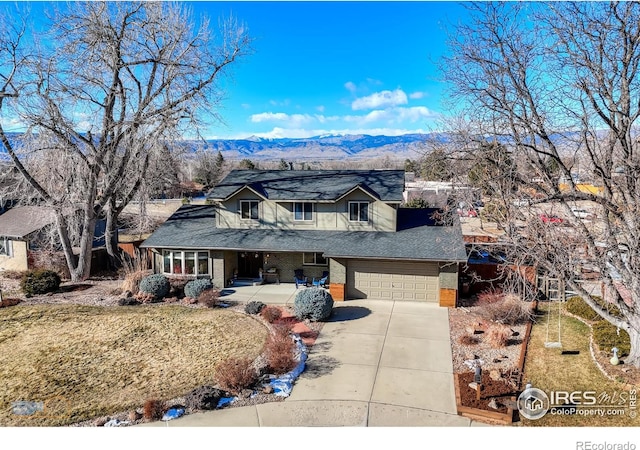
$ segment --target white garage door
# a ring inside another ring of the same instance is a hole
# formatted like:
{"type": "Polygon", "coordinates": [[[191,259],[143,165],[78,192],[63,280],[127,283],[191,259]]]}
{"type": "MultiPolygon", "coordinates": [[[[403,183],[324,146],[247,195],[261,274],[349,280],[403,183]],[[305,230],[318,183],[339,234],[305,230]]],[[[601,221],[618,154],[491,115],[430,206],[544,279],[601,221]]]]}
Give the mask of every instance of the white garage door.
{"type": "Polygon", "coordinates": [[[399,300],[439,302],[439,272],[437,263],[405,262],[391,261],[349,260],[347,266],[347,297],[388,300],[399,300]]]}

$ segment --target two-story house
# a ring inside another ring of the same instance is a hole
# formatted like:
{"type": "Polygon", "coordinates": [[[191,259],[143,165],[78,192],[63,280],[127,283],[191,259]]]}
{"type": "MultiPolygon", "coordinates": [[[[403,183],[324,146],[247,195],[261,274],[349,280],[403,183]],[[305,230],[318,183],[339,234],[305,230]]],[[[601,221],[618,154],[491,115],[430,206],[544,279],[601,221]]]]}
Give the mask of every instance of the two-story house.
{"type": "Polygon", "coordinates": [[[295,269],[302,269],[307,277],[318,277],[329,271],[330,290],[336,300],[359,298],[427,301],[452,306],[457,296],[459,264],[467,260],[459,222],[454,218],[452,224],[442,224],[437,210],[399,208],[403,200],[404,171],[392,170],[270,170],[237,170],[232,172],[208,194],[211,205],[184,205],[141,245],[152,250],[155,271],[163,274],[193,277],[209,276],[217,286],[225,287],[236,277],[256,278],[265,273],[275,272],[280,281],[293,282],[295,269]]]}

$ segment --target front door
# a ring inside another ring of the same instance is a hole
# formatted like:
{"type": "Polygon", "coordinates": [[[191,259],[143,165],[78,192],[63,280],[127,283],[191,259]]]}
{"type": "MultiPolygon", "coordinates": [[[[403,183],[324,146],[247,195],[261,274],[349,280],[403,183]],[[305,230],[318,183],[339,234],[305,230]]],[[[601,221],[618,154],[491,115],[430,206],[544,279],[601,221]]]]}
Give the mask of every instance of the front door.
{"type": "Polygon", "coordinates": [[[238,252],[238,277],[243,278],[259,278],[259,269],[263,268],[263,252],[238,252]]]}

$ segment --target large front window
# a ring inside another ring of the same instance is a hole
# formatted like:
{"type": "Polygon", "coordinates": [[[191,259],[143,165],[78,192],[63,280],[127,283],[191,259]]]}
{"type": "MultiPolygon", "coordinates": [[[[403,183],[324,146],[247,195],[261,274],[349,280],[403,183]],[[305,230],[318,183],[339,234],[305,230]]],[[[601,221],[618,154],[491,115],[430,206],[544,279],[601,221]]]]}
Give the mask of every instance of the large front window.
{"type": "Polygon", "coordinates": [[[259,219],[259,211],[258,206],[260,202],[252,200],[251,201],[247,200],[242,200],[244,201],[240,201],[241,217],[244,220],[255,220],[259,219]]]}
{"type": "Polygon", "coordinates": [[[197,252],[191,251],[177,251],[163,250],[163,265],[162,272],[168,275],[180,275],[203,276],[209,275],[209,257],[208,252],[204,251],[197,252]]]}
{"type": "Polygon", "coordinates": [[[320,265],[325,266],[327,265],[327,261],[323,254],[324,253],[315,252],[317,253],[303,253],[303,265],[320,265]]]}
{"type": "Polygon", "coordinates": [[[369,206],[369,202],[349,202],[349,220],[355,222],[368,222],[369,218],[368,210],[369,206]]]}
{"type": "Polygon", "coordinates": [[[313,220],[313,204],[306,202],[295,202],[294,205],[294,220],[299,221],[309,221],[313,220]]]}

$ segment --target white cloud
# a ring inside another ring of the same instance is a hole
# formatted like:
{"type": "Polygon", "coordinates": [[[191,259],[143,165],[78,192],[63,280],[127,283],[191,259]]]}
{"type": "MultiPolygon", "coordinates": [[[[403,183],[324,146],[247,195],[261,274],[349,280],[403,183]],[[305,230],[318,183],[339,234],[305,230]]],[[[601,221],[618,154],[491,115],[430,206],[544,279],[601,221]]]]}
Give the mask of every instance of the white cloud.
{"type": "Polygon", "coordinates": [[[284,113],[276,113],[266,112],[264,113],[260,113],[251,115],[251,122],[258,123],[268,121],[278,121],[287,120],[288,115],[284,113]]]}
{"type": "Polygon", "coordinates": [[[386,90],[374,93],[368,96],[358,98],[352,102],[352,110],[361,110],[381,108],[386,108],[408,103],[407,95],[400,88],[393,91],[386,90]]]}
{"type": "Polygon", "coordinates": [[[291,114],[266,112],[265,113],[253,114],[250,118],[251,122],[255,123],[268,122],[284,122],[288,128],[295,128],[305,124],[308,124],[318,119],[319,115],[314,116],[307,114],[291,114]]]}
{"type": "Polygon", "coordinates": [[[357,88],[354,82],[349,81],[344,84],[344,87],[348,90],[353,93],[355,92],[357,88]]]}
{"type": "Polygon", "coordinates": [[[425,95],[425,93],[424,92],[416,91],[417,92],[410,93],[409,96],[410,99],[420,99],[424,97],[425,95]]]}
{"type": "Polygon", "coordinates": [[[289,106],[290,104],[290,99],[286,99],[282,101],[272,100],[270,100],[269,103],[273,106],[289,106]]]}
{"type": "Polygon", "coordinates": [[[437,115],[424,106],[406,108],[404,107],[399,107],[384,109],[379,109],[371,111],[365,115],[348,115],[343,117],[343,120],[349,123],[355,123],[360,125],[364,125],[376,122],[384,122],[388,124],[399,124],[403,122],[408,122],[413,123],[434,117],[437,115]]]}
{"type": "Polygon", "coordinates": [[[320,105],[316,107],[316,110],[320,112],[324,112],[325,111],[325,107],[324,105],[320,105]]]}

